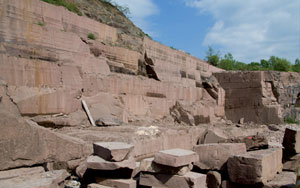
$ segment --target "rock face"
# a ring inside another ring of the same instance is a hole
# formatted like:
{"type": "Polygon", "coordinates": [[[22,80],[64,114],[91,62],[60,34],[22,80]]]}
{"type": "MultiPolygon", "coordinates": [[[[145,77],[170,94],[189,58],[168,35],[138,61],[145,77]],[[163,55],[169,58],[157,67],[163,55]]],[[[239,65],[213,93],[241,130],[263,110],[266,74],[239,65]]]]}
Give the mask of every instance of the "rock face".
{"type": "Polygon", "coordinates": [[[282,171],[282,148],[270,148],[272,149],[254,151],[248,152],[244,154],[238,155],[233,156],[228,159],[227,168],[228,166],[228,173],[231,181],[236,183],[245,184],[250,184],[250,185],[262,183],[264,184],[268,181],[273,179],[277,173],[282,171]]]}
{"type": "Polygon", "coordinates": [[[283,145],[284,149],[284,151],[287,155],[291,155],[300,153],[300,130],[296,128],[295,129],[291,128],[287,128],[286,127],[285,132],[282,145],[283,145]]]}
{"type": "Polygon", "coordinates": [[[246,153],[246,147],[244,143],[232,143],[234,144],[228,143],[221,143],[219,144],[204,144],[198,145],[194,147],[194,151],[198,154],[199,158],[199,160],[193,164],[203,170],[223,170],[225,169],[228,158],[233,155],[237,155],[246,153]]]}
{"type": "Polygon", "coordinates": [[[296,104],[297,96],[300,91],[300,86],[299,81],[300,77],[300,73],[278,72],[223,72],[223,73],[214,73],[221,85],[225,90],[226,95],[225,102],[226,117],[234,122],[238,122],[243,117],[245,122],[252,121],[258,123],[281,123],[285,117],[299,118],[299,109],[296,104]]]}

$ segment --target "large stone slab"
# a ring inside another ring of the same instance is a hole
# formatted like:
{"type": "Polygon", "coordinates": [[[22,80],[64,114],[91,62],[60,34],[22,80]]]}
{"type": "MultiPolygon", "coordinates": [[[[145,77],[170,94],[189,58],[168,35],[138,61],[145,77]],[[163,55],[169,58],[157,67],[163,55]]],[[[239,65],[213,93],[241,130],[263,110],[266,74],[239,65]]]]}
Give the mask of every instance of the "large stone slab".
{"type": "Polygon", "coordinates": [[[131,150],[133,149],[133,145],[125,143],[119,142],[97,142],[93,144],[94,152],[95,155],[97,155],[102,158],[109,161],[121,161],[125,159],[128,155],[131,150]]]}
{"type": "Polygon", "coordinates": [[[177,167],[172,167],[159,164],[158,164],[154,162],[154,158],[145,158],[147,159],[143,159],[140,164],[140,171],[152,173],[163,174],[184,175],[189,172],[190,172],[193,166],[194,165],[189,165],[177,167]]]}
{"type": "Polygon", "coordinates": [[[60,161],[68,161],[74,159],[79,159],[92,153],[91,148],[85,144],[85,142],[80,139],[57,133],[39,126],[34,122],[6,114],[0,113],[0,136],[1,140],[0,147],[0,151],[1,155],[0,160],[0,170],[15,168],[19,167],[30,166],[47,162],[60,161]]]}
{"type": "Polygon", "coordinates": [[[298,168],[300,165],[300,154],[296,154],[298,155],[295,155],[288,159],[283,161],[283,170],[297,172],[298,168]]]}
{"type": "Polygon", "coordinates": [[[283,172],[281,173],[276,175],[274,179],[267,183],[266,184],[263,188],[294,188],[295,186],[296,178],[296,174],[293,172],[283,172]]]}
{"type": "Polygon", "coordinates": [[[57,188],[69,175],[66,170],[58,170],[56,171],[55,171],[39,173],[24,175],[8,179],[2,180],[0,180],[0,188],[57,188]]]}
{"type": "Polygon", "coordinates": [[[142,173],[140,177],[140,185],[146,186],[157,187],[164,187],[173,188],[177,187],[184,188],[205,188],[206,186],[206,175],[198,173],[192,172],[188,172],[186,175],[182,176],[177,175],[161,174],[148,174],[142,173]]]}
{"type": "Polygon", "coordinates": [[[277,173],[282,171],[282,148],[270,148],[272,149],[254,151],[243,154],[233,156],[229,158],[227,163],[228,173],[231,181],[236,183],[245,184],[254,184],[265,183],[268,181],[273,179],[277,173]]]}
{"type": "Polygon", "coordinates": [[[136,180],[130,179],[106,179],[96,178],[96,182],[101,185],[112,187],[123,188],[135,188],[137,187],[137,183],[136,180]]]}
{"type": "Polygon", "coordinates": [[[298,153],[300,153],[300,129],[298,129],[290,127],[291,128],[286,128],[285,131],[283,142],[282,144],[284,148],[284,154],[287,155],[298,153]]]}
{"type": "Polygon", "coordinates": [[[155,154],[154,161],[155,162],[159,164],[160,164],[173,167],[178,167],[188,165],[193,162],[195,162],[199,159],[196,153],[192,151],[188,150],[180,149],[177,148],[177,149],[164,150],[159,152],[155,154]]]}
{"type": "Polygon", "coordinates": [[[27,175],[36,174],[45,172],[44,168],[42,167],[34,167],[32,168],[23,168],[15,169],[4,171],[0,171],[0,181],[3,180],[17,177],[27,175]]]}
{"type": "Polygon", "coordinates": [[[133,161],[126,160],[119,162],[110,162],[103,159],[97,156],[89,156],[86,163],[88,169],[99,170],[115,170],[123,168],[133,169],[132,170],[136,168],[136,163],[133,161]]]}
{"type": "Polygon", "coordinates": [[[194,147],[194,151],[198,154],[199,158],[199,161],[198,161],[193,164],[201,169],[221,170],[224,170],[226,166],[227,161],[230,156],[235,155],[246,153],[246,147],[244,143],[222,143],[218,144],[204,144],[198,145],[194,147]]]}

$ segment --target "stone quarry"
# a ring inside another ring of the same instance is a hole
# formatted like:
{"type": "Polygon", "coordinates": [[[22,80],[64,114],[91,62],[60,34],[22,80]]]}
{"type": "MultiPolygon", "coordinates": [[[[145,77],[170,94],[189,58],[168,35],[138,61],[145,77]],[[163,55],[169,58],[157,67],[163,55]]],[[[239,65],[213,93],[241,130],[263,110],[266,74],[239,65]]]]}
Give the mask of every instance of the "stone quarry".
{"type": "Polygon", "coordinates": [[[300,121],[300,74],[288,72],[246,72],[224,71],[182,51],[176,50],[145,37],[138,37],[117,27],[110,26],[83,15],[79,16],[63,7],[52,5],[39,0],[0,0],[0,188],[103,188],[107,187],[124,188],[148,187],[189,188],[235,188],[260,187],[264,188],[295,187],[297,170],[300,163],[300,126],[295,124],[289,125],[284,123],[284,119],[290,117],[300,121]],[[90,32],[95,36],[95,40],[88,38],[90,32]]]}

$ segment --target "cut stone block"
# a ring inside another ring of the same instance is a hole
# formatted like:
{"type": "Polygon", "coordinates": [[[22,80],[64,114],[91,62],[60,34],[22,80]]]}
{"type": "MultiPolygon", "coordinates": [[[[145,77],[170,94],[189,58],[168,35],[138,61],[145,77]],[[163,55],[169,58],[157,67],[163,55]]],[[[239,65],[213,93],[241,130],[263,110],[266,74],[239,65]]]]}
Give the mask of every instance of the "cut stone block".
{"type": "Polygon", "coordinates": [[[123,188],[136,188],[136,184],[137,184],[136,180],[130,179],[106,179],[96,178],[96,182],[101,185],[112,187],[123,188]]]}
{"type": "Polygon", "coordinates": [[[231,181],[236,183],[245,184],[257,184],[261,183],[265,184],[268,181],[273,179],[277,173],[282,171],[282,148],[270,148],[272,149],[254,151],[239,155],[236,155],[229,158],[227,164],[228,173],[231,181]]]}
{"type": "Polygon", "coordinates": [[[285,149],[284,150],[284,155],[289,155],[297,153],[300,153],[300,129],[298,129],[290,127],[291,128],[286,128],[285,131],[283,142],[282,144],[285,149]]]}
{"type": "Polygon", "coordinates": [[[267,183],[266,184],[263,188],[294,188],[295,186],[296,178],[296,174],[293,172],[283,172],[281,173],[276,175],[274,179],[267,183]]]}
{"type": "Polygon", "coordinates": [[[221,185],[222,181],[221,174],[219,172],[215,171],[211,171],[207,173],[206,183],[207,183],[208,188],[219,188],[221,185]]]}
{"type": "Polygon", "coordinates": [[[164,150],[159,152],[155,154],[154,161],[155,162],[159,164],[166,165],[166,166],[177,167],[188,165],[193,162],[195,162],[199,160],[198,155],[194,152],[189,150],[179,149],[172,149],[168,150],[164,150]]]}
{"type": "Polygon", "coordinates": [[[133,178],[139,174],[141,170],[140,169],[140,164],[142,163],[138,162],[135,162],[136,166],[133,170],[131,176],[131,178],[133,178]]]}
{"type": "Polygon", "coordinates": [[[58,170],[56,171],[46,172],[20,176],[8,179],[2,180],[0,180],[0,188],[54,188],[59,187],[59,186],[69,175],[69,173],[65,170],[58,170]]]}
{"type": "Polygon", "coordinates": [[[86,187],[89,188],[112,188],[114,187],[110,187],[106,186],[93,183],[94,184],[90,184],[86,187]]]}
{"type": "Polygon", "coordinates": [[[298,168],[300,165],[300,154],[296,154],[298,155],[295,155],[288,159],[289,160],[284,160],[283,165],[283,170],[297,172],[298,168]]]}
{"type": "Polygon", "coordinates": [[[133,145],[125,143],[119,142],[97,142],[93,144],[94,152],[95,155],[97,155],[102,158],[109,161],[116,161],[116,162],[124,160],[132,149],[133,149],[133,145]]]}
{"type": "Polygon", "coordinates": [[[42,167],[34,167],[32,168],[22,168],[10,170],[4,171],[0,171],[0,181],[2,180],[18,177],[26,175],[36,174],[45,172],[44,168],[42,167]]]}
{"type": "Polygon", "coordinates": [[[145,186],[158,187],[166,187],[173,188],[177,187],[184,188],[205,188],[206,186],[206,175],[198,173],[192,172],[188,172],[186,175],[182,176],[177,175],[161,174],[149,174],[141,173],[140,180],[139,184],[145,186]]]}
{"type": "Polygon", "coordinates": [[[257,188],[257,186],[249,185],[244,185],[231,182],[229,180],[225,180],[223,181],[222,182],[222,188],[257,188]]]}
{"type": "Polygon", "coordinates": [[[133,161],[126,160],[119,162],[110,162],[103,159],[97,156],[89,156],[87,160],[87,167],[88,169],[101,170],[114,170],[122,168],[125,168],[132,169],[132,170],[136,168],[136,163],[133,161]]]}
{"type": "Polygon", "coordinates": [[[194,151],[198,154],[199,158],[199,161],[193,164],[201,169],[218,170],[222,170],[225,168],[227,161],[230,156],[235,155],[246,153],[246,145],[243,143],[221,143],[219,144],[204,144],[198,145],[194,147],[194,151]]]}
{"type": "Polygon", "coordinates": [[[162,174],[182,175],[184,175],[189,172],[190,172],[193,166],[192,164],[179,167],[172,167],[159,164],[158,164],[154,162],[154,158],[146,158],[141,161],[140,167],[140,171],[153,173],[162,174]]]}

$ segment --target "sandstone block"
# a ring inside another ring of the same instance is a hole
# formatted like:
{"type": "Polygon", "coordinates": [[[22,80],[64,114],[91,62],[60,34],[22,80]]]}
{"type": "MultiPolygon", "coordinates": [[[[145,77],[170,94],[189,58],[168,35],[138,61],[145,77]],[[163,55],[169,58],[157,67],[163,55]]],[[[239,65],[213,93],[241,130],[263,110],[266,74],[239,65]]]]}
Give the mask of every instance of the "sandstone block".
{"type": "Polygon", "coordinates": [[[152,173],[163,174],[184,175],[189,172],[191,171],[192,167],[191,163],[190,165],[189,165],[177,167],[172,167],[159,164],[158,164],[154,162],[154,158],[145,158],[147,159],[143,159],[140,164],[140,171],[152,173]]]}
{"type": "Polygon", "coordinates": [[[211,171],[207,173],[206,184],[207,182],[207,187],[210,188],[218,188],[220,187],[222,182],[220,181],[222,181],[221,174],[219,172],[215,171],[211,171]]]}
{"type": "Polygon", "coordinates": [[[179,149],[172,149],[168,150],[164,150],[159,152],[155,154],[154,161],[155,162],[159,164],[166,165],[166,166],[177,167],[188,165],[193,162],[195,162],[199,160],[198,155],[194,152],[189,150],[179,149]]]}
{"type": "Polygon", "coordinates": [[[26,175],[24,174],[20,176],[2,180],[0,180],[0,188],[51,188],[55,188],[59,186],[69,175],[66,170],[58,170],[56,171],[46,172],[31,174],[26,175]]]}
{"type": "Polygon", "coordinates": [[[4,171],[0,171],[0,181],[3,180],[17,177],[27,175],[36,174],[45,172],[44,168],[42,167],[34,167],[32,168],[23,168],[15,169],[4,171]]]}
{"type": "Polygon", "coordinates": [[[131,179],[105,179],[97,178],[96,180],[98,184],[111,187],[124,188],[136,188],[136,186],[137,182],[135,180],[131,179]]]}
{"type": "Polygon", "coordinates": [[[281,173],[276,175],[274,179],[266,183],[263,188],[294,188],[295,186],[296,178],[296,174],[293,172],[283,172],[281,173]]]}
{"type": "Polygon", "coordinates": [[[133,148],[133,145],[125,143],[119,142],[97,142],[93,144],[94,150],[94,154],[95,154],[104,159],[110,161],[120,161],[124,160],[129,153],[133,148]]]}
{"type": "Polygon", "coordinates": [[[97,156],[89,156],[87,160],[87,168],[97,170],[116,170],[122,168],[135,169],[136,167],[136,165],[134,161],[125,160],[120,162],[110,162],[103,159],[97,156]]]}
{"type": "Polygon", "coordinates": [[[300,129],[288,128],[286,128],[285,131],[283,142],[283,147],[285,148],[284,150],[284,154],[288,154],[287,155],[291,154],[300,153],[300,129]]]}
{"type": "Polygon", "coordinates": [[[90,184],[86,187],[89,188],[113,188],[111,187],[106,186],[93,183],[94,184],[90,184]]]}
{"type": "Polygon", "coordinates": [[[297,170],[300,165],[300,154],[296,154],[298,155],[293,156],[287,160],[284,160],[283,163],[283,170],[297,172],[297,170]]]}
{"type": "Polygon", "coordinates": [[[245,184],[254,184],[265,183],[268,181],[273,179],[277,173],[282,171],[282,148],[270,148],[272,149],[254,151],[243,154],[233,156],[228,159],[227,166],[229,176],[231,181],[236,183],[245,184]]]}
{"type": "Polygon", "coordinates": [[[224,169],[228,159],[230,156],[235,155],[246,153],[246,147],[244,143],[222,143],[218,144],[204,144],[198,145],[194,147],[194,151],[198,154],[199,158],[199,161],[198,161],[193,164],[201,169],[222,170],[224,169]]]}
{"type": "Polygon", "coordinates": [[[206,186],[206,175],[193,172],[188,172],[186,175],[182,176],[177,175],[161,174],[146,174],[142,173],[140,177],[140,185],[146,186],[157,187],[166,187],[173,188],[177,187],[184,188],[205,188],[206,186]]]}

